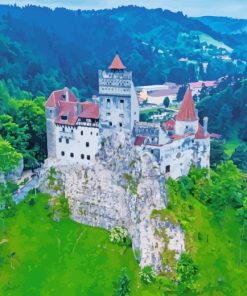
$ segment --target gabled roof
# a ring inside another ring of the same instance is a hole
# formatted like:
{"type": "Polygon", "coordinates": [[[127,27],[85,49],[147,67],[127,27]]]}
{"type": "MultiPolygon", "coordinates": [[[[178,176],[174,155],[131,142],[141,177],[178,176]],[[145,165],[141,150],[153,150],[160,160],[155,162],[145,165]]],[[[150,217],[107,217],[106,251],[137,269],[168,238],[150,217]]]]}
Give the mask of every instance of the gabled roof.
{"type": "Polygon", "coordinates": [[[198,119],[193,99],[191,90],[188,88],[185,94],[181,105],[178,113],[176,117],[176,120],[181,121],[194,121],[198,119]]]}
{"type": "Polygon", "coordinates": [[[175,120],[172,118],[169,119],[169,120],[163,123],[163,128],[166,130],[173,130],[175,126],[175,120]]]}
{"type": "Polygon", "coordinates": [[[49,97],[45,104],[45,107],[59,107],[60,105],[60,101],[75,102],[77,102],[77,99],[75,95],[66,87],[64,89],[53,91],[49,97]]]}
{"type": "Polygon", "coordinates": [[[138,146],[142,146],[143,145],[145,141],[145,137],[141,136],[137,136],[135,140],[134,145],[138,146]]]}
{"type": "Polygon", "coordinates": [[[109,69],[114,70],[122,70],[126,69],[126,68],[122,62],[118,54],[116,54],[110,66],[109,65],[109,69]]]}

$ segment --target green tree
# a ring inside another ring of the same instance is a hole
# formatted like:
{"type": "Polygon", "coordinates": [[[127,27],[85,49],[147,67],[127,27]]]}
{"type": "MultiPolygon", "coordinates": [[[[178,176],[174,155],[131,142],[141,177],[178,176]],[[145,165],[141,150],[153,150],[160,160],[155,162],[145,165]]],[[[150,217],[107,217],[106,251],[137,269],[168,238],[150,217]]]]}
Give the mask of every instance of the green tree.
{"type": "Polygon", "coordinates": [[[20,161],[22,157],[20,153],[16,152],[16,150],[6,141],[0,136],[0,173],[6,174],[7,173],[14,169],[18,164],[20,161]]]}
{"type": "Polygon", "coordinates": [[[213,140],[212,142],[211,140],[210,151],[210,164],[211,168],[216,168],[217,165],[223,161],[226,161],[228,158],[224,150],[224,143],[220,140],[213,140]]]}
{"type": "Polygon", "coordinates": [[[245,172],[247,172],[247,144],[242,144],[238,146],[233,153],[231,159],[238,168],[245,172]]]}
{"type": "Polygon", "coordinates": [[[170,100],[169,97],[165,97],[163,101],[163,105],[167,108],[168,108],[170,104],[170,100]]]}
{"type": "Polygon", "coordinates": [[[192,290],[192,292],[195,288],[195,281],[197,277],[198,273],[199,270],[197,266],[193,261],[191,257],[186,253],[182,253],[180,259],[177,263],[176,267],[177,279],[178,284],[179,282],[180,290],[184,291],[188,290],[192,290]]]}
{"type": "Polygon", "coordinates": [[[125,269],[123,269],[118,280],[117,286],[115,290],[115,295],[118,296],[126,296],[130,295],[130,280],[125,269]]]}

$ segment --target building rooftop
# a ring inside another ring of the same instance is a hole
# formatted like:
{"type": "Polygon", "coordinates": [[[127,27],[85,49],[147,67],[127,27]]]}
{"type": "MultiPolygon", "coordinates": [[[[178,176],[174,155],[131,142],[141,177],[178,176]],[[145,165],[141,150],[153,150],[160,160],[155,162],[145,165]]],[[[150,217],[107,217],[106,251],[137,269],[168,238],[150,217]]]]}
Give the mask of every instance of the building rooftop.
{"type": "Polygon", "coordinates": [[[194,121],[198,119],[198,116],[197,116],[195,107],[194,102],[192,97],[192,93],[190,89],[188,88],[185,94],[182,102],[178,113],[176,117],[176,120],[181,121],[194,121]]]}
{"type": "Polygon", "coordinates": [[[122,70],[126,69],[126,68],[122,62],[118,54],[116,54],[110,66],[109,65],[109,69],[114,70],[122,70]]]}

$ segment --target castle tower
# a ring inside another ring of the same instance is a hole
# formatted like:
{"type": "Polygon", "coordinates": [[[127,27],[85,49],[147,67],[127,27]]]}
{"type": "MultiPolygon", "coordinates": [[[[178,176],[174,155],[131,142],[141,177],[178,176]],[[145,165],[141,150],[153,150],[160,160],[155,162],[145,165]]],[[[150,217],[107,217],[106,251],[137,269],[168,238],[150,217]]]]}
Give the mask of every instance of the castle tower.
{"type": "Polygon", "coordinates": [[[196,133],[198,129],[198,118],[197,111],[195,108],[191,90],[188,88],[186,92],[181,105],[178,113],[176,117],[175,130],[175,134],[178,135],[183,135],[189,133],[196,133]]]}
{"type": "Polygon", "coordinates": [[[107,137],[111,134],[113,130],[122,130],[130,134],[131,134],[135,121],[139,121],[139,105],[134,86],[132,79],[132,72],[127,70],[120,58],[118,54],[116,54],[111,64],[108,68],[108,70],[99,70],[99,88],[100,122],[100,132],[103,137],[107,137]]]}

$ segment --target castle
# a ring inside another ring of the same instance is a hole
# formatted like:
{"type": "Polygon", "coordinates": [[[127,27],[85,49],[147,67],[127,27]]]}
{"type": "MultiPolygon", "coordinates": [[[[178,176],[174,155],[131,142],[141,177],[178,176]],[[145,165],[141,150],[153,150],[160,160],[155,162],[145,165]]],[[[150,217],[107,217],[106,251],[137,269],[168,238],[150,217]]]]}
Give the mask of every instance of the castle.
{"type": "Polygon", "coordinates": [[[208,117],[203,118],[203,127],[199,122],[198,114],[193,101],[191,90],[187,90],[177,115],[162,124],[143,122],[139,122],[139,106],[132,78],[132,72],[126,69],[117,53],[107,70],[99,70],[99,103],[80,102],[68,88],[52,92],[45,105],[46,113],[48,152],[48,158],[53,158],[65,165],[74,163],[92,167],[100,147],[104,144],[104,139],[118,131],[122,131],[131,138],[133,145],[139,149],[148,151],[153,155],[160,166],[161,173],[166,177],[177,178],[188,173],[192,164],[201,167],[209,167],[210,145],[210,136],[207,130],[208,117]]]}

